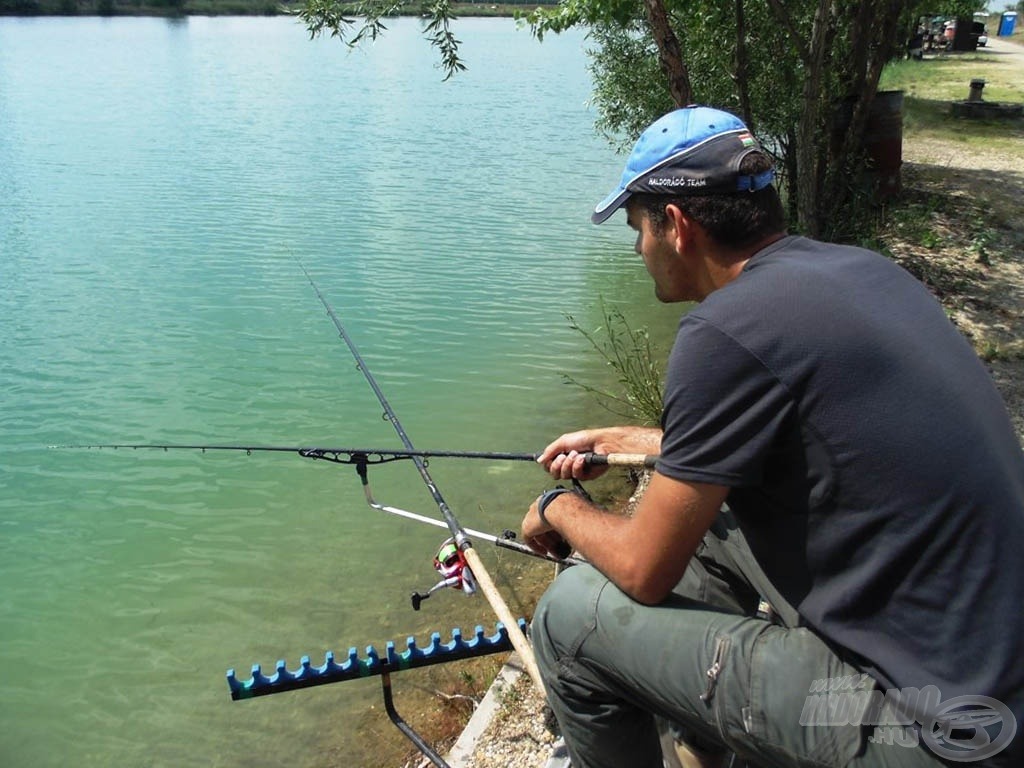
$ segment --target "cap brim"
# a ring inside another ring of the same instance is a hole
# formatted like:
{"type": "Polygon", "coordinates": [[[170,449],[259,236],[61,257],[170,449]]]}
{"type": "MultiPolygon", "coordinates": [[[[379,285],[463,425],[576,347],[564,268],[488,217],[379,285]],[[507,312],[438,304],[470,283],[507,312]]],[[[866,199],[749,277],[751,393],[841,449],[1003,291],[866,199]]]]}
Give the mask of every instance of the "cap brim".
{"type": "Polygon", "coordinates": [[[605,221],[621,207],[624,205],[632,193],[627,190],[620,188],[616,188],[612,193],[596,206],[591,218],[593,224],[600,224],[605,221]]]}

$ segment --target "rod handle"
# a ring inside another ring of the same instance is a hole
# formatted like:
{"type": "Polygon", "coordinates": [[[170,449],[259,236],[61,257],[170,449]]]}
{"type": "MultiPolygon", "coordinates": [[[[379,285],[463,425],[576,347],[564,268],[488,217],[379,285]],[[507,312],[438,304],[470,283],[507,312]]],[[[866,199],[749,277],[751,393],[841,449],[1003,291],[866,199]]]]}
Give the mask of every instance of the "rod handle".
{"type": "Polygon", "coordinates": [[[585,453],[585,464],[592,466],[620,466],[654,468],[658,458],[657,455],[618,453],[607,454],[585,453]]]}

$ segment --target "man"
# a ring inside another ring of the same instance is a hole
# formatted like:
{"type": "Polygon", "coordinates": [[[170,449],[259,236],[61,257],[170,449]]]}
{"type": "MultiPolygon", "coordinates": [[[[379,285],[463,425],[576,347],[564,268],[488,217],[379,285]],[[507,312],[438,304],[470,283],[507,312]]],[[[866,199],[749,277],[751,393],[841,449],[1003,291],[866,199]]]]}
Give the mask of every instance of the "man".
{"type": "Polygon", "coordinates": [[[591,478],[583,453],[660,453],[649,487],[631,518],[609,514],[561,488],[543,494],[525,516],[522,535],[535,549],[553,551],[566,540],[593,565],[570,568],[555,581],[537,608],[531,631],[547,691],[576,768],[662,766],[655,716],[675,724],[707,765],[730,751],[760,766],[932,766],[971,761],[978,765],[1024,765],[1017,725],[1024,717],[1024,570],[1024,457],[999,394],[974,353],[921,284],[889,260],[868,251],[788,236],[769,161],[738,118],[717,110],[695,106],[670,113],[651,125],[637,141],[619,185],[592,215],[599,224],[623,206],[660,302],[700,302],[682,318],[668,366],[662,430],[618,427],[562,434],[538,458],[556,478],[591,478]],[[774,621],[754,616],[763,597],[774,608],[774,621]]]}

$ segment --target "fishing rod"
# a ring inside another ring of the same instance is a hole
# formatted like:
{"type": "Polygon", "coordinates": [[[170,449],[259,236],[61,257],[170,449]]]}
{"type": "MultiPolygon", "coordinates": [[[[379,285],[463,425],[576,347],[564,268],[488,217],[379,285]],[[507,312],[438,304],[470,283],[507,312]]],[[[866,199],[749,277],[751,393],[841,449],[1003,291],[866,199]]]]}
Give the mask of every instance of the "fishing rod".
{"type": "MultiPolygon", "coordinates": [[[[532,649],[524,633],[520,628],[467,535],[441,494],[429,472],[422,456],[411,456],[413,461],[447,525],[454,544],[461,555],[498,618],[508,630],[511,643],[522,659],[525,668],[539,691],[545,690],[532,649]]],[[[300,266],[355,360],[358,368],[363,374],[396,432],[406,451],[415,452],[415,448],[390,404],[337,315],[314,281],[305,266],[300,261],[300,266]]],[[[365,464],[360,474],[365,486],[365,464]]]]}
{"type": "MultiPolygon", "coordinates": [[[[224,451],[294,453],[305,458],[355,466],[362,482],[367,502],[372,508],[420,522],[447,528],[452,537],[442,545],[434,561],[435,567],[445,578],[425,594],[414,593],[411,598],[414,609],[436,589],[446,586],[461,587],[470,595],[479,585],[501,622],[508,628],[513,648],[519,652],[528,673],[540,691],[544,689],[531,648],[470,541],[469,535],[524,554],[566,564],[580,562],[570,557],[555,557],[535,551],[514,539],[515,533],[510,530],[500,537],[461,527],[426,468],[430,458],[453,458],[520,461],[536,461],[539,454],[525,453],[445,450],[427,451],[415,449],[393,409],[337,315],[303,264],[298,263],[372,389],[404,446],[404,450],[253,445],[119,443],[67,445],[54,445],[49,448],[88,449],[138,449],[224,451]],[[412,460],[443,517],[442,521],[376,502],[369,487],[367,466],[399,460],[412,460]],[[456,557],[449,557],[452,548],[456,557]]],[[[657,457],[640,454],[588,454],[584,456],[587,464],[597,466],[653,467],[657,457]]]]}
{"type": "MultiPolygon", "coordinates": [[[[356,448],[329,448],[285,446],[206,444],[109,443],[105,444],[82,444],[50,445],[50,449],[120,450],[184,450],[245,452],[248,456],[255,452],[293,453],[305,458],[339,464],[356,466],[363,484],[366,501],[371,508],[390,514],[433,526],[448,529],[447,522],[396,507],[378,503],[373,497],[365,470],[370,465],[382,464],[419,457],[426,463],[432,458],[448,458],[517,461],[535,461],[539,454],[507,452],[403,450],[356,448]]],[[[514,531],[506,530],[499,536],[471,529],[463,528],[469,536],[524,555],[560,564],[572,565],[581,562],[565,552],[562,558],[533,550],[516,539],[514,531]]],[[[653,468],[657,456],[637,454],[606,454],[586,453],[585,462],[592,466],[620,466],[653,468]]],[[[426,596],[414,593],[412,599],[413,606],[418,610],[419,604],[426,596]]]]}
{"type": "MultiPolygon", "coordinates": [[[[144,449],[213,451],[260,452],[295,453],[305,458],[325,460],[335,463],[352,465],[367,464],[381,464],[402,460],[440,458],[504,461],[536,461],[540,454],[505,452],[443,450],[401,450],[385,449],[251,445],[201,444],[145,444],[112,443],[108,444],[86,444],[50,445],[50,449],[144,449]]],[[[653,468],[658,458],[654,455],[617,453],[613,454],[585,453],[584,458],[587,466],[616,466],[653,468]]]]}

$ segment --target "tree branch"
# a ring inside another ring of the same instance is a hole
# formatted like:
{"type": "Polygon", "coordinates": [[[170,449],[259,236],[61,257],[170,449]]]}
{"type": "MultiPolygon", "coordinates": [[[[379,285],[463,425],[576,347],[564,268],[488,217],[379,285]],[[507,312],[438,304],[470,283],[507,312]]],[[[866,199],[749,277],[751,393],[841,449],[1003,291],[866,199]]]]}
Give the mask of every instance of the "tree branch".
{"type": "Polygon", "coordinates": [[[780,0],[769,0],[768,4],[778,20],[787,29],[791,41],[801,60],[807,68],[811,66],[811,55],[807,40],[800,33],[791,15],[788,11],[782,4],[780,0]]]}

